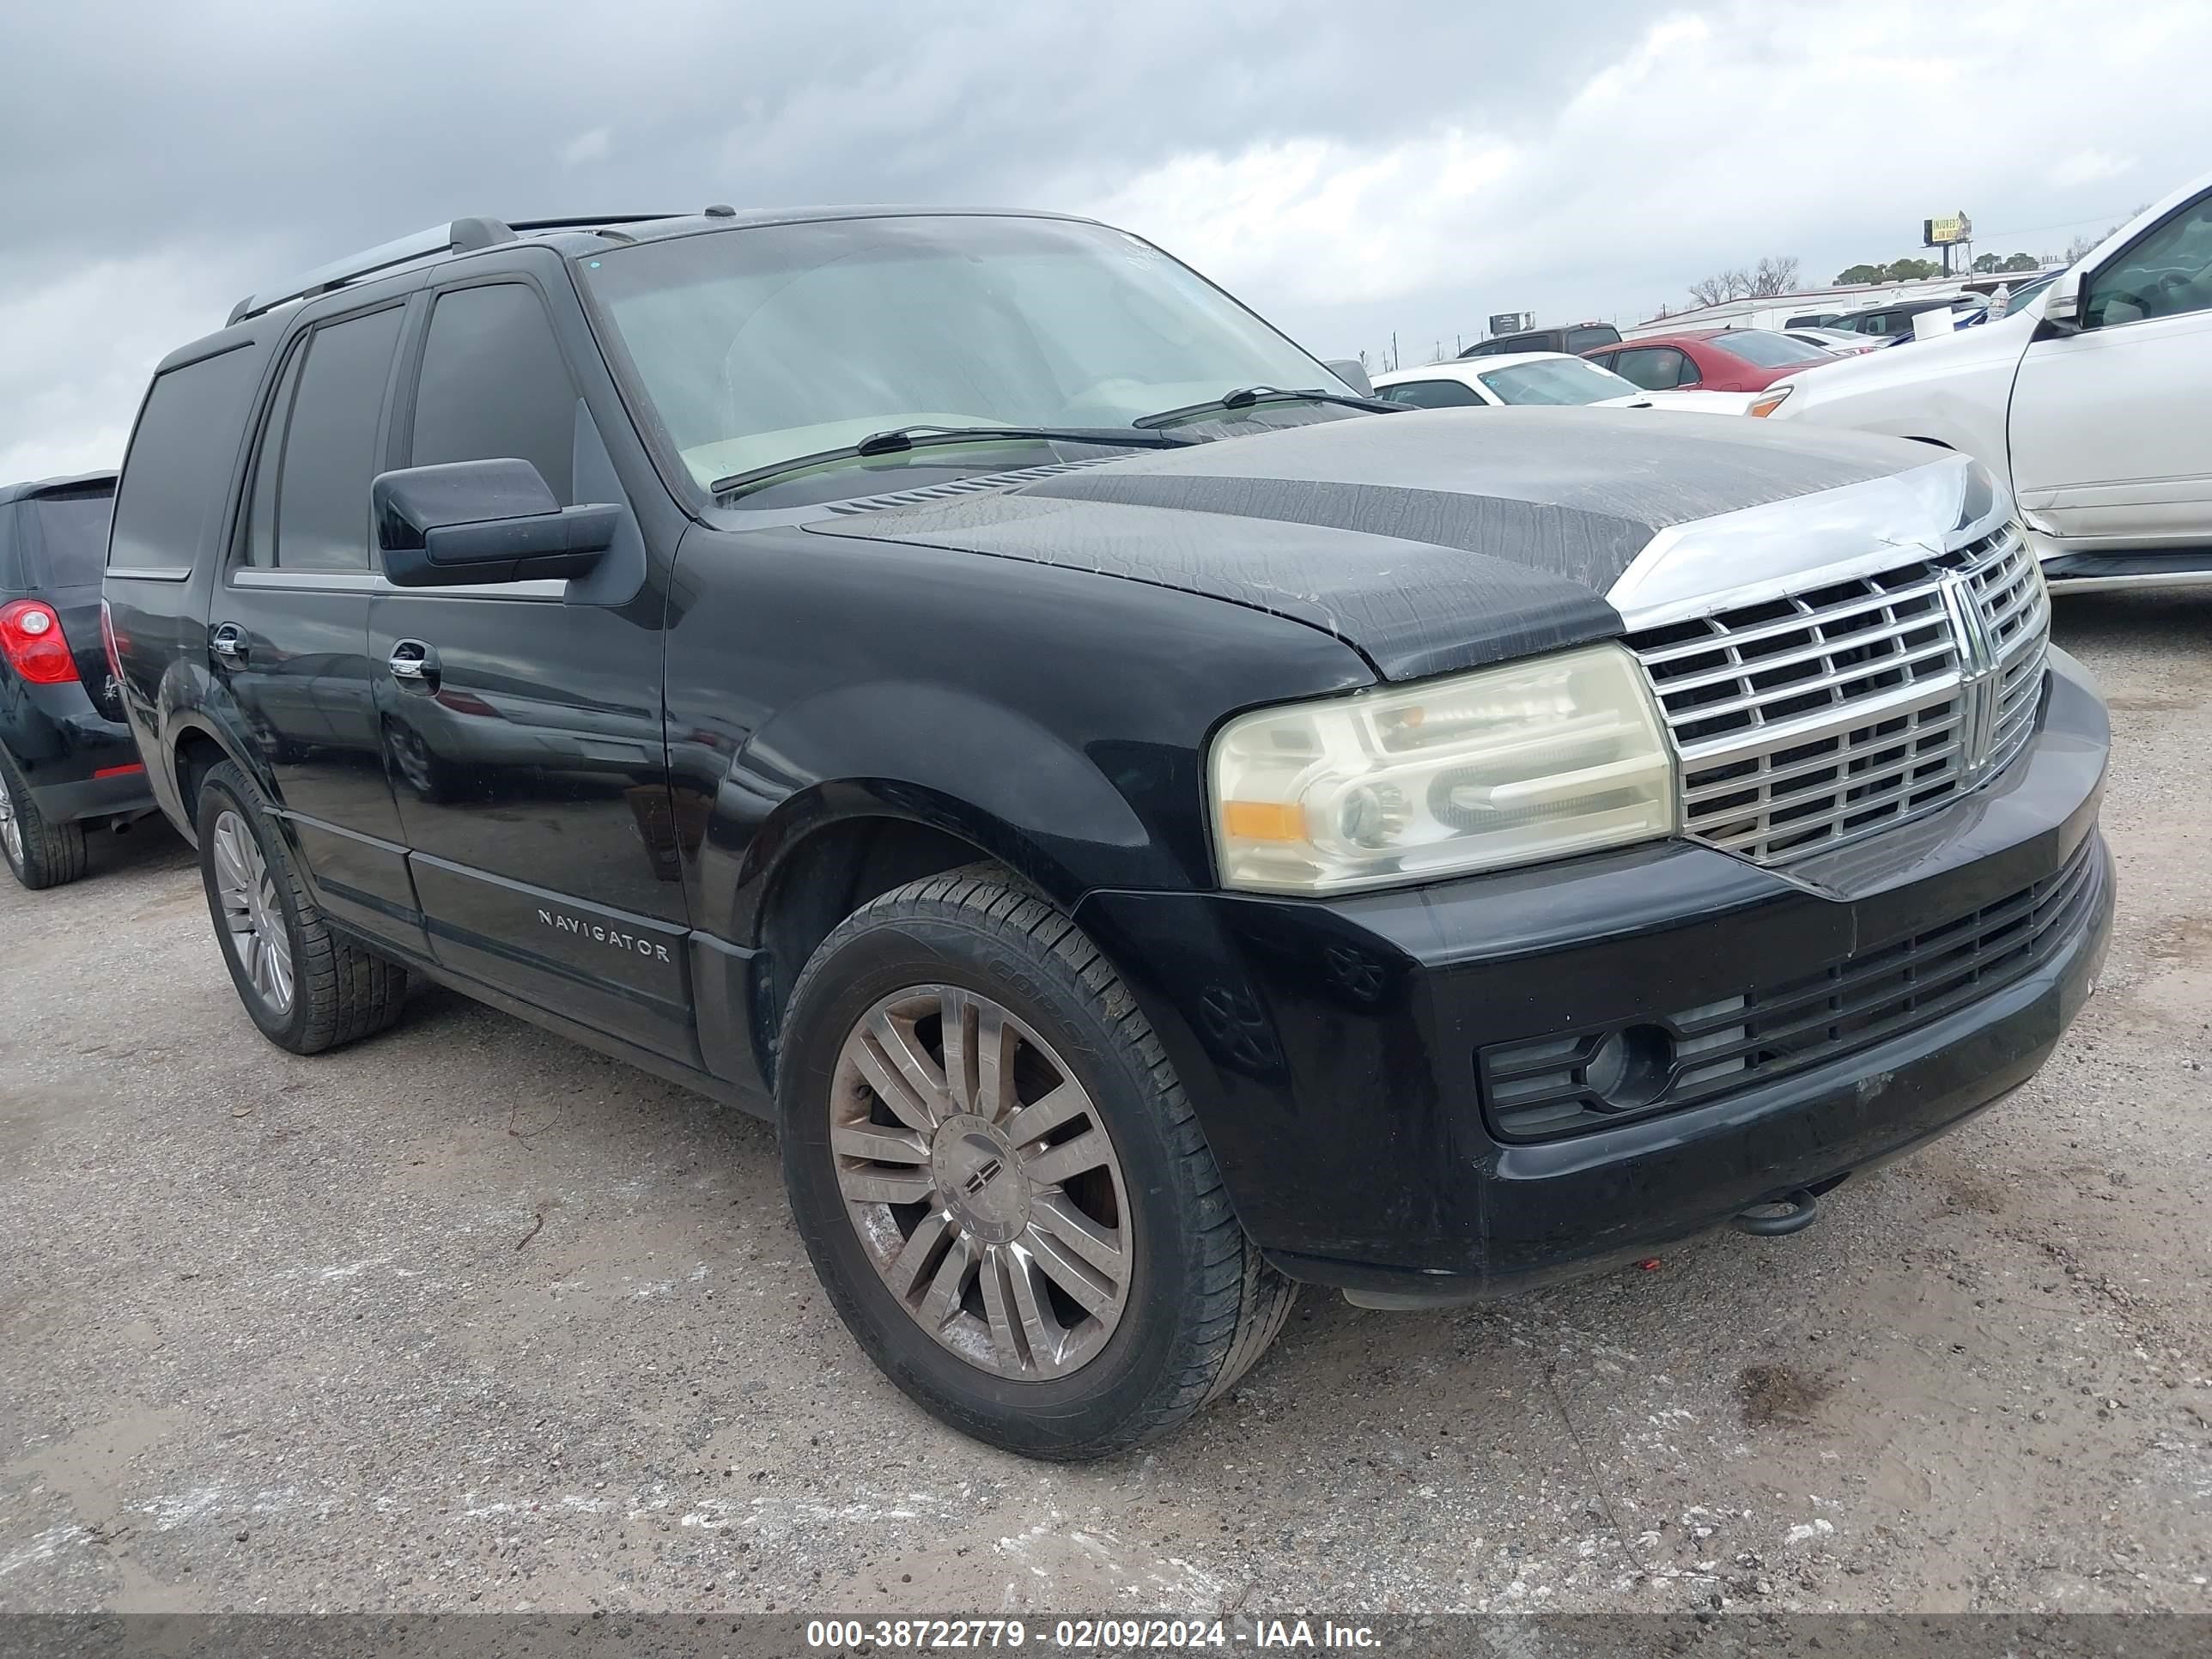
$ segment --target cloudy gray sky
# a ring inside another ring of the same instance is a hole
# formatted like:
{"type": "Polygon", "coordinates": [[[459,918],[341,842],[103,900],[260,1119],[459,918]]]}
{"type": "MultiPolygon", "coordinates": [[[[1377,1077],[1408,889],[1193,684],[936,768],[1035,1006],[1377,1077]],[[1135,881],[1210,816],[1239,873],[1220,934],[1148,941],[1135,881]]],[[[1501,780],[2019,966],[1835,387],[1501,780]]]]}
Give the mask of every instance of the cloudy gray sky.
{"type": "Polygon", "coordinates": [[[2055,250],[2212,167],[2212,8],[2201,2],[1819,4],[1244,0],[738,3],[737,0],[21,0],[0,8],[0,231],[12,256],[0,281],[0,481],[115,463],[150,364],[271,278],[454,216],[882,201],[1001,204],[1091,212],[1146,234],[1222,281],[1323,356],[1386,352],[1394,330],[1408,363],[1501,310],[1533,309],[1541,320],[1645,317],[1714,269],[1795,253],[1812,276],[1915,251],[1922,217],[1964,208],[1984,251],[2055,250]]]}

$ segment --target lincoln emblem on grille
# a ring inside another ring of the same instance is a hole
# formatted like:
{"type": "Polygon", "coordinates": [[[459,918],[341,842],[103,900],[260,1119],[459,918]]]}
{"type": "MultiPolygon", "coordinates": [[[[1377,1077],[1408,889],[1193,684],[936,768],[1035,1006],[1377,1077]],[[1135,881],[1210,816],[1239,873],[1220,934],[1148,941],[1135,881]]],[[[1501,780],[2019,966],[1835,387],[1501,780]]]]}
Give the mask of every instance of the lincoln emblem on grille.
{"type": "Polygon", "coordinates": [[[1979,596],[1971,575],[1953,572],[1942,577],[1943,600],[1956,639],[1960,668],[1960,740],[1965,770],[1976,776],[1985,769],[1994,744],[1997,713],[1998,659],[1989,634],[1979,596]]]}

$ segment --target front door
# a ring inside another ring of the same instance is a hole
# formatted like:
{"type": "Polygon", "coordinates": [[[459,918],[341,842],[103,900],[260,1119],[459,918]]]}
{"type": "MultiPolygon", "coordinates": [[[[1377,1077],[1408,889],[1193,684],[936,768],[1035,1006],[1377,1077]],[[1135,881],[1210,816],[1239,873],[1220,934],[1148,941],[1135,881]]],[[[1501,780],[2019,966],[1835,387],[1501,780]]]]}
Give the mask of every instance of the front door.
{"type": "Polygon", "coordinates": [[[2051,523],[2067,548],[2212,546],[2212,195],[2183,205],[2089,274],[2083,285],[2079,331],[2033,341],[2024,355],[2011,403],[2009,434],[2015,488],[2021,507],[2051,523]]]}
{"type": "MultiPolygon", "coordinates": [[[[577,1022],[696,1066],[684,945],[689,925],[672,848],[661,691],[663,587],[645,575],[634,524],[610,559],[609,582],[534,582],[433,590],[380,589],[368,617],[380,735],[435,957],[443,965],[577,1022]],[[636,582],[621,580],[624,551],[639,554],[636,582]]],[[[405,465],[515,458],[532,461],[562,504],[623,500],[533,285],[509,281],[447,289],[434,298],[413,393],[405,465]]]]}
{"type": "Polygon", "coordinates": [[[402,830],[378,743],[368,635],[371,591],[381,581],[370,568],[369,481],[381,467],[387,392],[404,313],[398,305],[319,325],[293,342],[263,416],[240,541],[210,604],[208,666],[266,761],[276,805],[322,905],[336,918],[363,933],[419,952],[427,948],[402,847],[402,830]]]}

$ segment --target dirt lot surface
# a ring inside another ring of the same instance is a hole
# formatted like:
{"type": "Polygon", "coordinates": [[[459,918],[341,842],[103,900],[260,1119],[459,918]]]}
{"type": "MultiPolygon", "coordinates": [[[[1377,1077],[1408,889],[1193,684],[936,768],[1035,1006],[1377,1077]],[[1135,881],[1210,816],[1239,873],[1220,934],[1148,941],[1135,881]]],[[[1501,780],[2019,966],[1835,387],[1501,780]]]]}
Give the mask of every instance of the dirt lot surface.
{"type": "Polygon", "coordinates": [[[319,1060],[289,1058],[258,1038],[222,972],[191,858],[159,828],[107,844],[82,887],[32,896],[0,880],[0,1607],[228,1609],[642,1607],[989,1610],[1782,1607],[2212,1609],[2212,599],[2069,600],[2058,630],[2111,693],[2119,741],[2106,819],[2122,871],[2121,921],[2105,985],[2039,1079],[1948,1140],[1838,1192],[1799,1238],[1709,1237],[1635,1271],[1486,1310],[1436,1316],[1364,1312],[1309,1291],[1279,1346],[1231,1398],[1148,1455],[1075,1470],[1025,1464],[939,1429],[878,1377],[828,1310],[786,1219],[769,1133],[759,1125],[442,992],[422,992],[393,1034],[319,1060]]]}

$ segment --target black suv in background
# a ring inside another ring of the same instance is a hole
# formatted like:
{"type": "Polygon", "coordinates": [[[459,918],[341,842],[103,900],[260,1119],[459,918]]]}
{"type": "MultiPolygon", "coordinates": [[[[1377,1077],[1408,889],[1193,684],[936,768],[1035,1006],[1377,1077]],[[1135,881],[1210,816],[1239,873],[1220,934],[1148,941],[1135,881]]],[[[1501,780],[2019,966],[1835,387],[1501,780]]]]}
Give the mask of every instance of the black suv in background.
{"type": "Polygon", "coordinates": [[[1954,1125],[2032,1075],[2090,990],[2110,927],[2112,869],[2096,827],[2108,732],[2095,690],[2048,636],[2048,604],[2005,492],[1967,457],[1863,435],[1560,407],[1431,412],[1373,404],[1205,280],[1133,235],[1056,216],[886,210],[734,214],[529,225],[467,219],[283,285],[160,365],[125,463],[106,583],[127,706],[161,804],[199,847],[209,906],[246,1012],[271,1041],[303,1054],[372,1034],[398,1016],[410,969],[777,1121],[795,1222],[836,1306],[885,1374],[951,1424],[1030,1455],[1095,1456],[1167,1430],[1231,1384],[1275,1335],[1297,1280],[1385,1308],[1452,1304],[1607,1264],[1724,1222],[1790,1232],[1844,1178],[1954,1125]]]}
{"type": "Polygon", "coordinates": [[[1988,307],[1986,297],[1969,293],[1957,295],[1874,306],[1832,316],[1819,326],[1896,343],[1914,337],[1917,316],[1932,311],[1948,311],[1978,323],[1986,319],[1988,307]]]}
{"type": "Polygon", "coordinates": [[[1586,323],[1579,325],[1530,331],[1486,339],[1458,353],[1459,359],[1540,351],[1560,352],[1573,355],[1620,343],[1622,337],[1618,329],[1610,324],[1586,323]]]}
{"type": "Polygon", "coordinates": [[[86,870],[88,828],[129,823],[155,810],[103,644],[100,588],[116,475],[106,472],[0,486],[0,854],[18,882],[34,890],[76,879],[86,870]]]}

